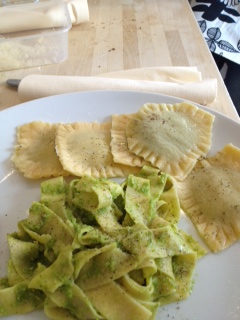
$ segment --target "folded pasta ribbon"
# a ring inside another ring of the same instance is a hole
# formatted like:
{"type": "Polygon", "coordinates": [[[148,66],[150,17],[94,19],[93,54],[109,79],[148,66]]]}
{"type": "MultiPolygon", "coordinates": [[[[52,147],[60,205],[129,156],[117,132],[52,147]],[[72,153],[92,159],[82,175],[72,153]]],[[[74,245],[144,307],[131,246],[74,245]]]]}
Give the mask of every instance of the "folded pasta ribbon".
{"type": "Polygon", "coordinates": [[[138,176],[129,175],[128,179],[121,185],[106,179],[95,179],[88,176],[73,180],[68,184],[60,177],[45,181],[41,184],[41,199],[30,206],[28,218],[19,222],[19,230],[8,237],[10,252],[7,277],[0,279],[0,316],[24,313],[42,308],[50,319],[97,319],[119,320],[132,319],[145,320],[154,319],[158,306],[188,298],[192,289],[192,279],[197,260],[206,252],[192,237],[177,227],[180,209],[176,192],[168,192],[176,188],[174,180],[169,176],[152,167],[143,167],[138,176]],[[108,227],[109,217],[115,215],[115,222],[113,228],[108,227]],[[142,211],[136,212],[142,204],[148,214],[148,218],[142,211]],[[61,215],[57,216],[60,208],[61,215]],[[94,202],[91,208],[92,198],[94,202]]]}

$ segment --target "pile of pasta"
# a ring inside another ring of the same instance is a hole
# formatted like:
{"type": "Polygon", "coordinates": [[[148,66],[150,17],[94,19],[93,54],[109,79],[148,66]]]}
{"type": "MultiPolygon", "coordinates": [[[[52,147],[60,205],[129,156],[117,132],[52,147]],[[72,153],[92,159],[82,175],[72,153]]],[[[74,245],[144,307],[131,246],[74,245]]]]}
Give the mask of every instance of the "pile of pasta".
{"type": "Polygon", "coordinates": [[[96,319],[123,320],[127,319],[150,320],[155,318],[158,307],[187,298],[191,292],[194,268],[198,259],[204,255],[205,251],[194,239],[179,228],[180,208],[175,181],[171,176],[155,168],[144,166],[137,175],[130,174],[121,185],[106,178],[96,178],[88,176],[72,179],[68,182],[61,176],[41,182],[41,197],[39,201],[32,204],[27,218],[19,222],[17,231],[8,235],[8,242],[11,255],[8,264],[7,277],[0,279],[0,316],[26,313],[38,309],[44,309],[46,315],[51,319],[96,319]]]}

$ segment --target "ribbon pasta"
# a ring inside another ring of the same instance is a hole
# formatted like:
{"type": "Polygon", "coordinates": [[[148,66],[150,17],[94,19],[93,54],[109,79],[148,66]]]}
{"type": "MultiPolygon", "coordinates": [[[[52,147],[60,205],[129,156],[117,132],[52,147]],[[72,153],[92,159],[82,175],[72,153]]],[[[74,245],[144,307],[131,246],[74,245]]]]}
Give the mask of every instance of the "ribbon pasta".
{"type": "Polygon", "coordinates": [[[121,185],[105,178],[98,179],[86,176],[73,180],[67,184],[62,177],[54,178],[41,183],[41,199],[30,206],[28,218],[19,222],[18,231],[8,236],[10,256],[6,278],[0,279],[0,316],[25,313],[42,308],[50,319],[98,319],[119,320],[128,319],[149,320],[154,319],[160,306],[187,298],[191,292],[193,272],[197,261],[205,253],[201,246],[190,236],[177,227],[180,215],[180,208],[174,180],[170,176],[155,169],[145,166],[137,176],[130,175],[121,185]]]}

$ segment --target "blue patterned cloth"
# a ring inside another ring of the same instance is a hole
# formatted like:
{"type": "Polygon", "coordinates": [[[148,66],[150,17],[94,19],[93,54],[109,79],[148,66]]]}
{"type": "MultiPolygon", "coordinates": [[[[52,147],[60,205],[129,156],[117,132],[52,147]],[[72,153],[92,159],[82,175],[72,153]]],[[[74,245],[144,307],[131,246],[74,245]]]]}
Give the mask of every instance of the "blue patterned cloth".
{"type": "Polygon", "coordinates": [[[240,65],[240,0],[193,0],[189,1],[197,21],[200,27],[207,44],[210,50],[214,53],[222,56],[240,65]]]}

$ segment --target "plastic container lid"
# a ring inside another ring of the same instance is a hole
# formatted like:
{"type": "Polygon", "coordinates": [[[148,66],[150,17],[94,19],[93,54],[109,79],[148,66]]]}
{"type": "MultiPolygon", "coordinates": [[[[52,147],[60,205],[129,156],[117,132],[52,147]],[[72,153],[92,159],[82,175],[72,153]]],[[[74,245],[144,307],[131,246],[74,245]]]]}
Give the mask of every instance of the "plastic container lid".
{"type": "Polygon", "coordinates": [[[0,71],[3,71],[42,65],[62,62],[68,58],[68,32],[72,26],[68,9],[66,3],[61,0],[39,0],[38,2],[30,3],[21,3],[0,7],[0,71]]]}

